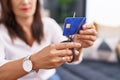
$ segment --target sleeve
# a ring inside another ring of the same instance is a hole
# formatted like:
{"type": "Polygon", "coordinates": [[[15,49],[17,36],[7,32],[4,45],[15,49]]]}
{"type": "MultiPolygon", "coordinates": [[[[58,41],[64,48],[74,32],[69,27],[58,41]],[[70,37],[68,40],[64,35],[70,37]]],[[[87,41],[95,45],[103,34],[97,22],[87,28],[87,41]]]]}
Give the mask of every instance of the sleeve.
{"type": "Polygon", "coordinates": [[[3,44],[2,43],[1,38],[0,41],[0,66],[1,66],[6,63],[9,61],[7,60],[5,60],[5,48],[3,44]]]}
{"type": "Polygon", "coordinates": [[[67,40],[67,37],[63,36],[63,31],[59,24],[53,19],[51,19],[52,32],[53,38],[52,36],[53,41],[52,39],[53,43],[57,43],[67,40]]]}

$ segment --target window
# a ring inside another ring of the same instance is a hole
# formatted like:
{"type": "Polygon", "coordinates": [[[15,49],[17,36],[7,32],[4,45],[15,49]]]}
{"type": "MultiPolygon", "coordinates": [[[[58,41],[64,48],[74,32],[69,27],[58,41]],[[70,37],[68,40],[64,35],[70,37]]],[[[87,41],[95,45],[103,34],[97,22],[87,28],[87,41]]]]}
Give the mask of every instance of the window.
{"type": "Polygon", "coordinates": [[[103,24],[110,25],[120,25],[120,3],[119,5],[120,1],[120,0],[87,0],[86,3],[87,4],[86,9],[86,16],[88,20],[87,19],[88,22],[95,21],[103,24]]]}

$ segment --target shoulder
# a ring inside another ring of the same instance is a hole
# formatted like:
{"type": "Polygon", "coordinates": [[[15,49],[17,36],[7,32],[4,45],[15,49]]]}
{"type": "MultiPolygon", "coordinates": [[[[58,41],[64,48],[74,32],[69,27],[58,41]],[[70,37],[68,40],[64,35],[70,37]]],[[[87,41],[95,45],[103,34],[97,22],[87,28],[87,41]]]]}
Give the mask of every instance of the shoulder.
{"type": "Polygon", "coordinates": [[[0,33],[8,33],[8,31],[4,24],[0,24],[0,33]]]}
{"type": "Polygon", "coordinates": [[[0,24],[0,38],[9,37],[8,31],[4,24],[0,24]]]}
{"type": "Polygon", "coordinates": [[[43,24],[44,23],[56,23],[56,22],[53,18],[47,17],[42,17],[43,24]]]}
{"type": "Polygon", "coordinates": [[[4,24],[1,23],[0,26],[0,31],[5,30],[3,31],[7,31],[7,30],[4,24]]]}
{"type": "Polygon", "coordinates": [[[44,26],[47,26],[52,28],[53,27],[58,27],[59,25],[53,18],[47,17],[43,17],[42,20],[44,26]]]}
{"type": "Polygon", "coordinates": [[[52,30],[53,28],[53,30],[61,28],[60,27],[60,26],[53,18],[47,17],[43,17],[42,20],[44,27],[45,28],[52,30]]]}

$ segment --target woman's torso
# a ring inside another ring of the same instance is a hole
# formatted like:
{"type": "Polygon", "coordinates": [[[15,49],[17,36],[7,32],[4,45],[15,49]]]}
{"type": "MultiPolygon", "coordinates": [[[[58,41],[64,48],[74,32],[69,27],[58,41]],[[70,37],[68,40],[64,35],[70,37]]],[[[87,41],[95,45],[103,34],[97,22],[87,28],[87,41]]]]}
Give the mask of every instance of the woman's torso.
{"type": "MultiPolygon", "coordinates": [[[[21,58],[26,56],[37,52],[38,51],[39,51],[45,47],[53,43],[57,43],[62,41],[66,39],[66,38],[62,36],[62,32],[60,28],[56,22],[52,19],[48,18],[43,18],[42,21],[43,21],[44,29],[44,35],[45,35],[43,40],[42,40],[41,44],[38,44],[38,43],[34,41],[32,46],[27,45],[27,44],[18,38],[14,40],[14,43],[12,43],[12,42],[5,27],[3,26],[5,25],[1,25],[0,32],[1,32],[0,35],[1,33],[0,40],[1,40],[3,45],[4,45],[4,51],[5,59],[8,60],[13,60],[21,58]]],[[[50,70],[40,69],[38,73],[34,72],[30,73],[19,79],[20,80],[45,80],[52,76],[55,72],[55,69],[48,69],[50,70]]]]}

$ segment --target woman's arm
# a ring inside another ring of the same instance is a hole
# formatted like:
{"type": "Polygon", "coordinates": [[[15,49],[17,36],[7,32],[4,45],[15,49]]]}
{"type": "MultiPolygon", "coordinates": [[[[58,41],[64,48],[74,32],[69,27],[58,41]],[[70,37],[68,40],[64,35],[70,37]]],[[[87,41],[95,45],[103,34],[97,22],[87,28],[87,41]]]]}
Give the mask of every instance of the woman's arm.
{"type": "Polygon", "coordinates": [[[26,74],[28,73],[24,71],[22,67],[23,59],[24,58],[18,60],[12,61],[11,61],[5,64],[0,67],[0,80],[15,80],[25,75],[26,74]]]}
{"type": "MultiPolygon", "coordinates": [[[[49,69],[58,67],[67,61],[68,61],[67,58],[68,57],[71,55],[72,55],[72,51],[68,49],[65,48],[78,48],[82,45],[78,43],[73,42],[75,43],[71,43],[69,42],[67,43],[63,43],[53,44],[46,47],[40,51],[32,55],[31,55],[30,59],[32,62],[33,66],[33,70],[45,69],[49,69]],[[65,57],[65,59],[62,58],[65,57]]],[[[0,80],[15,80],[27,74],[28,74],[28,73],[24,71],[22,66],[24,58],[22,58],[17,60],[11,61],[1,66],[0,67],[0,80]]]]}

